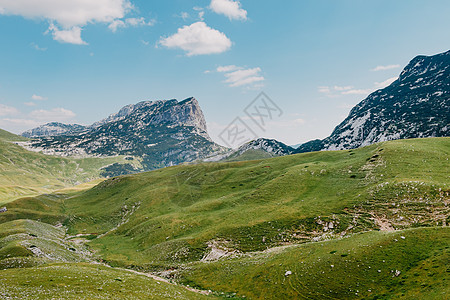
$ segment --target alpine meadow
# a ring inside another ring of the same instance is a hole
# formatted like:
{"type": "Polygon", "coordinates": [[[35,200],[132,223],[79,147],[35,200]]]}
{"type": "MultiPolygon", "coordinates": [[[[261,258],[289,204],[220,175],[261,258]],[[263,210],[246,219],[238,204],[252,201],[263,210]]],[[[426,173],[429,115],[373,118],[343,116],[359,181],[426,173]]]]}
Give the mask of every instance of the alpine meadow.
{"type": "Polygon", "coordinates": [[[0,0],[0,137],[0,299],[450,299],[450,51],[448,47],[450,3],[438,0],[431,5],[420,0],[380,1],[308,1],[193,0],[158,3],[141,0],[108,0],[89,3],[77,0],[0,0]]]}

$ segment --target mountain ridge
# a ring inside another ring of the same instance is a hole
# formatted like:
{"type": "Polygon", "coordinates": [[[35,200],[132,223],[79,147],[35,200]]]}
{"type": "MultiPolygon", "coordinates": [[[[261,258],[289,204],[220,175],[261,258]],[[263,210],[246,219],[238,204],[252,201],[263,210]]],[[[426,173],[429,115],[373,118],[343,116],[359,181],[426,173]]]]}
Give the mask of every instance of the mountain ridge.
{"type": "Polygon", "coordinates": [[[297,148],[297,153],[326,150],[334,150],[353,149],[384,141],[399,139],[449,136],[450,118],[449,114],[450,108],[450,50],[442,53],[430,56],[419,55],[412,59],[400,74],[398,79],[386,88],[377,90],[353,107],[346,119],[335,128],[330,136],[322,140],[314,140],[303,144],[297,148]]]}
{"type": "Polygon", "coordinates": [[[41,151],[45,154],[64,156],[98,157],[122,155],[126,155],[142,159],[144,170],[149,170],[193,161],[226,151],[226,148],[214,143],[208,135],[205,118],[198,102],[193,96],[182,101],[172,100],[145,101],[125,106],[118,112],[78,131],[46,136],[37,137],[28,142],[21,143],[26,149],[34,151],[41,151]]]}

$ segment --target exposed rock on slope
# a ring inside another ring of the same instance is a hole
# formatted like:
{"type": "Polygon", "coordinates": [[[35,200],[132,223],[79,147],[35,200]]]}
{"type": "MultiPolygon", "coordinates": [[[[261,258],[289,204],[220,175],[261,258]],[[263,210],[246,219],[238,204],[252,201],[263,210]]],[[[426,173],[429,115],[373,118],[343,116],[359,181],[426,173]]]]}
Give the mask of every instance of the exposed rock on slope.
{"type": "Polygon", "coordinates": [[[133,105],[126,106],[118,112],[101,121],[97,122],[80,132],[54,135],[34,139],[25,146],[29,149],[49,154],[64,156],[103,156],[126,155],[142,158],[142,162],[145,170],[174,165],[185,162],[189,162],[223,152],[226,149],[212,142],[207,132],[205,119],[199,104],[195,98],[189,98],[180,102],[176,100],[156,101],[146,101],[133,105]]]}
{"type": "Polygon", "coordinates": [[[292,154],[295,152],[295,149],[283,143],[273,139],[260,138],[244,144],[234,151],[230,151],[229,153],[208,159],[207,161],[216,161],[220,160],[227,161],[237,161],[248,160],[261,159],[292,154]]]}
{"type": "Polygon", "coordinates": [[[323,140],[315,140],[302,145],[298,148],[297,152],[304,152],[324,150],[336,150],[356,148],[383,141],[399,139],[450,136],[450,51],[432,56],[416,56],[404,69],[397,80],[387,87],[374,92],[352,109],[348,117],[339,125],[335,129],[329,137],[323,140]]]}
{"type": "Polygon", "coordinates": [[[75,124],[65,124],[56,122],[52,122],[24,132],[23,131],[22,136],[29,138],[52,136],[72,134],[80,132],[86,129],[86,127],[81,125],[75,124]]]}
{"type": "Polygon", "coordinates": [[[295,150],[291,147],[286,145],[285,144],[274,139],[259,138],[259,139],[251,141],[239,147],[236,152],[240,155],[244,153],[249,150],[262,150],[274,156],[280,156],[292,154],[295,150]]]}

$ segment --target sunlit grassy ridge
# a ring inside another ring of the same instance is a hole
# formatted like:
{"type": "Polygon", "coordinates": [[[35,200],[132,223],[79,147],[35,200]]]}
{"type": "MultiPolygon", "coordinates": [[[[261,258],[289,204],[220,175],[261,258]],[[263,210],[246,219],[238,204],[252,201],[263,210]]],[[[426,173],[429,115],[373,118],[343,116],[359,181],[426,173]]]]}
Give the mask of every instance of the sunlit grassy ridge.
{"type": "Polygon", "coordinates": [[[14,142],[27,141],[28,139],[24,137],[10,133],[10,132],[0,129],[0,139],[6,141],[14,142]]]}
{"type": "Polygon", "coordinates": [[[101,168],[108,165],[118,162],[125,162],[124,157],[71,159],[45,155],[38,153],[28,151],[17,145],[12,143],[27,140],[0,129],[0,205],[20,197],[37,195],[50,192],[101,177],[101,168]]]}
{"type": "Polygon", "coordinates": [[[55,264],[24,269],[11,269],[0,271],[0,297],[4,298],[23,299],[134,299],[206,299],[206,296],[163,282],[156,281],[143,275],[135,274],[122,270],[113,269],[98,265],[79,264],[55,264]]]}
{"type": "Polygon", "coordinates": [[[63,193],[21,199],[7,204],[8,211],[0,214],[0,223],[23,219],[31,219],[54,225],[62,222],[69,235],[82,234],[95,257],[112,266],[157,272],[185,283],[232,297],[234,293],[251,298],[271,298],[296,297],[308,299],[366,297],[377,298],[424,296],[439,299],[447,290],[440,282],[448,279],[445,262],[448,258],[449,240],[447,226],[450,222],[449,170],[450,138],[433,138],[386,142],[355,150],[300,154],[263,160],[178,166],[140,174],[117,177],[102,182],[88,191],[73,190],[63,193]],[[378,268],[375,276],[358,267],[363,262],[378,268]],[[377,259],[392,253],[389,270],[377,259]],[[271,248],[279,246],[288,246],[285,250],[272,252],[271,248]],[[391,271],[399,270],[402,275],[394,275],[391,271]],[[288,270],[293,274],[284,276],[288,270]],[[426,282],[423,287],[417,282],[426,282]]]}

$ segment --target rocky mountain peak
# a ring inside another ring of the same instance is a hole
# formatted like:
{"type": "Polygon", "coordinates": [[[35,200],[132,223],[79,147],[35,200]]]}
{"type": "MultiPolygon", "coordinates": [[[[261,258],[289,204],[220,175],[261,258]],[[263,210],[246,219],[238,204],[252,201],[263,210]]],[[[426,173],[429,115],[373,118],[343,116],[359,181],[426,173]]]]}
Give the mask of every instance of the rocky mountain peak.
{"type": "Polygon", "coordinates": [[[149,125],[192,126],[197,128],[204,132],[207,131],[205,118],[197,100],[193,97],[191,97],[179,102],[175,99],[167,100],[147,101],[143,101],[136,104],[131,104],[123,107],[116,113],[111,115],[107,118],[93,124],[92,127],[96,128],[105,124],[124,120],[129,118],[132,121],[137,120],[148,126],[149,125]]]}
{"type": "Polygon", "coordinates": [[[236,152],[240,155],[249,150],[262,150],[271,154],[271,155],[278,156],[288,155],[293,153],[294,149],[286,145],[285,144],[274,139],[258,138],[258,139],[248,142],[238,148],[236,152]]]}
{"type": "Polygon", "coordinates": [[[353,108],[347,118],[335,128],[333,132],[327,139],[308,142],[299,147],[297,152],[350,149],[388,140],[412,138],[448,136],[450,127],[450,50],[443,53],[431,56],[417,56],[403,69],[398,79],[386,88],[375,91],[353,108]]]}
{"type": "Polygon", "coordinates": [[[442,74],[449,70],[450,64],[450,49],[449,51],[439,54],[432,56],[426,56],[422,55],[418,56],[411,60],[409,64],[404,68],[399,77],[399,81],[402,83],[413,80],[417,77],[421,76],[421,78],[427,77],[430,75],[435,76],[435,70],[441,74],[442,74]]]}
{"type": "MultiPolygon", "coordinates": [[[[57,132],[48,130],[41,130],[41,134],[29,142],[23,144],[28,150],[40,151],[46,154],[65,156],[110,156],[123,155],[137,158],[142,162],[143,170],[147,170],[189,162],[225,152],[225,148],[214,143],[208,135],[204,116],[198,102],[195,98],[191,97],[179,102],[174,99],[170,100],[144,101],[123,107],[116,113],[87,127],[57,132]]],[[[124,166],[124,171],[135,170],[129,166],[124,166]]],[[[62,128],[70,125],[60,124],[58,126],[62,128]]],[[[51,123],[42,127],[50,127],[51,123]]]]}

